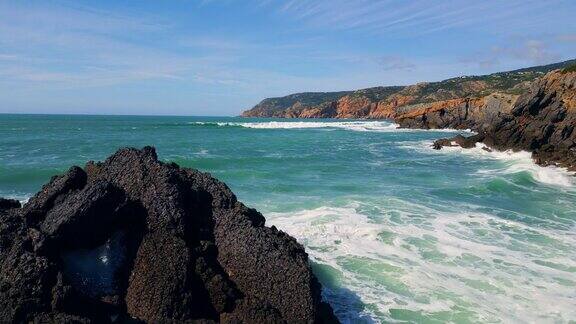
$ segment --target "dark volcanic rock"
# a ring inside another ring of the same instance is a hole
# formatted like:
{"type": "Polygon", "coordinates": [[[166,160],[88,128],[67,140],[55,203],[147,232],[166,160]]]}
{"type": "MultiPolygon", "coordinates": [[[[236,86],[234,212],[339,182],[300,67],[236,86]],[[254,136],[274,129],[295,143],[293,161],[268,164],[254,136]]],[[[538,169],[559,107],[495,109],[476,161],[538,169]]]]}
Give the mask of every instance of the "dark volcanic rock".
{"type": "Polygon", "coordinates": [[[5,210],[15,208],[20,208],[21,206],[20,202],[18,200],[1,198],[0,196],[0,210],[5,210]]]}
{"type": "Polygon", "coordinates": [[[153,148],[147,147],[141,150],[123,148],[102,163],[87,163],[85,170],[74,166],[64,175],[55,177],[21,209],[16,202],[0,199],[0,322],[103,322],[120,321],[177,322],[337,322],[330,307],[321,301],[320,285],[312,273],[303,247],[293,238],[275,228],[264,227],[265,219],[260,213],[241,204],[227,186],[204,173],[159,162],[153,148]]]}
{"type": "Polygon", "coordinates": [[[465,137],[461,135],[456,135],[455,137],[443,139],[436,140],[433,144],[433,148],[438,150],[446,146],[459,146],[463,148],[472,148],[476,146],[476,143],[481,142],[484,138],[484,134],[476,134],[476,135],[465,137]]]}

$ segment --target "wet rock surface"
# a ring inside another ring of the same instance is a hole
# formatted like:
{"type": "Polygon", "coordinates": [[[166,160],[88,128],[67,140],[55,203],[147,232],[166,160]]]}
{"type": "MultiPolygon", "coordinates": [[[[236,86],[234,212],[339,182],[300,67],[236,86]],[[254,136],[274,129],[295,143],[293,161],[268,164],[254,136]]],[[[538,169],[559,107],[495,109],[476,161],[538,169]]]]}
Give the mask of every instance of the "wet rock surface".
{"type": "Polygon", "coordinates": [[[18,202],[0,199],[0,322],[207,322],[232,322],[236,323],[281,322],[322,323],[337,322],[329,305],[321,301],[321,287],[312,272],[304,249],[295,239],[273,227],[265,227],[265,219],[260,213],[243,205],[225,185],[207,174],[158,161],[154,148],[147,147],[141,150],[123,148],[102,163],[89,162],[84,169],[73,167],[63,175],[55,177],[21,208],[18,202]]]}
{"type": "Polygon", "coordinates": [[[463,148],[471,148],[475,147],[477,143],[482,141],[486,137],[482,134],[479,134],[467,137],[460,135],[451,138],[447,138],[436,140],[433,145],[433,148],[438,150],[444,147],[449,146],[447,147],[459,146],[463,148]]]}

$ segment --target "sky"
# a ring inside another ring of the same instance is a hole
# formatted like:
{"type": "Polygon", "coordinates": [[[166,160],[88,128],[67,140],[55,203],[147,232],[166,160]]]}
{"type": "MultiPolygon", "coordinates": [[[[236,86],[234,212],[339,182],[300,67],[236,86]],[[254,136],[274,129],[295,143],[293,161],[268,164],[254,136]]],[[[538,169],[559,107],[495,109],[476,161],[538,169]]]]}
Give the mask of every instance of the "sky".
{"type": "Polygon", "coordinates": [[[576,0],[484,0],[214,0],[123,1],[111,0],[87,1],[46,0],[36,1],[0,0],[0,113],[33,113],[234,116],[258,103],[263,98],[281,96],[296,92],[350,90],[376,86],[411,84],[424,81],[436,81],[456,76],[484,74],[576,58],[576,0]]]}

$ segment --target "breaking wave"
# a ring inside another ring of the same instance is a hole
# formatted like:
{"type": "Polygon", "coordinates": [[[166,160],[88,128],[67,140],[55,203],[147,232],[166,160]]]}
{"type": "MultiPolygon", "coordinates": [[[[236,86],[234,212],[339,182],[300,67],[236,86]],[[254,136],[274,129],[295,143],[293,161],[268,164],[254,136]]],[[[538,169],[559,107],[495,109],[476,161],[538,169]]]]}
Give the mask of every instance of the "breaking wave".
{"type": "Polygon", "coordinates": [[[331,273],[343,287],[351,290],[367,306],[354,312],[349,305],[349,292],[328,285],[324,294],[334,307],[338,316],[345,322],[353,322],[359,318],[358,314],[376,319],[385,316],[389,320],[402,320],[408,314],[425,322],[531,322],[535,317],[547,321],[564,321],[576,315],[573,303],[574,275],[576,264],[571,248],[576,242],[576,238],[568,232],[533,228],[521,223],[503,219],[483,213],[442,212],[433,208],[390,198],[378,215],[363,215],[362,203],[356,202],[344,207],[324,207],[287,213],[270,213],[266,215],[268,222],[287,232],[304,244],[315,262],[322,264],[323,270],[331,273]]]}
{"type": "Polygon", "coordinates": [[[416,150],[421,153],[434,154],[461,154],[476,159],[493,160],[497,160],[503,163],[503,167],[499,169],[479,169],[477,173],[484,174],[491,174],[495,173],[506,174],[514,174],[524,172],[528,173],[534,180],[544,184],[565,187],[567,188],[574,187],[576,183],[575,173],[571,172],[564,168],[553,166],[548,166],[544,167],[536,164],[533,160],[530,152],[524,151],[514,152],[510,150],[506,151],[487,150],[486,144],[477,143],[475,148],[465,149],[459,146],[444,147],[440,150],[431,149],[433,141],[421,141],[419,142],[409,142],[400,146],[404,148],[416,150]]]}
{"type": "MultiPolygon", "coordinates": [[[[190,125],[206,126],[235,127],[239,127],[257,129],[318,129],[322,128],[339,129],[364,132],[408,132],[427,131],[429,130],[399,128],[399,125],[388,121],[325,121],[321,122],[315,121],[270,121],[266,122],[191,122],[190,125]]],[[[434,132],[471,132],[468,130],[438,129],[434,132]]]]}

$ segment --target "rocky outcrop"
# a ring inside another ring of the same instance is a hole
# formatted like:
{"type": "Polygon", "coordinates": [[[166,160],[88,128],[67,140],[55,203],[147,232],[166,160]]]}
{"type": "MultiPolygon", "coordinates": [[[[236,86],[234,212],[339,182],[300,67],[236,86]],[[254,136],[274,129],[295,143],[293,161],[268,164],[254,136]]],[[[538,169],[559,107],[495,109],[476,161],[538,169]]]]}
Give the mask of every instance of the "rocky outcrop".
{"type": "MultiPolygon", "coordinates": [[[[537,163],[543,165],[559,165],[576,172],[576,133],[574,129],[576,125],[576,72],[568,72],[557,70],[548,74],[534,83],[528,92],[520,96],[510,110],[504,110],[497,114],[488,122],[481,118],[476,120],[474,129],[480,133],[473,140],[477,142],[482,142],[490,147],[501,150],[524,150],[532,152],[534,158],[537,163]]],[[[440,148],[447,143],[452,143],[453,139],[440,140],[435,143],[436,148],[440,148]]]]}
{"type": "MultiPolygon", "coordinates": [[[[457,135],[451,138],[447,138],[436,140],[433,144],[433,149],[439,150],[445,147],[456,147],[458,146],[464,148],[471,148],[475,147],[477,143],[483,141],[485,137],[483,134],[477,134],[467,137],[461,135],[457,135]]],[[[486,148],[484,149],[491,150],[486,148]]]]}
{"type": "Polygon", "coordinates": [[[0,322],[116,322],[139,321],[155,323],[171,322],[304,323],[337,321],[330,307],[321,301],[320,285],[312,273],[303,247],[293,238],[273,227],[266,227],[264,217],[258,212],[243,205],[225,185],[204,173],[160,162],[153,148],[147,147],[141,150],[123,148],[102,163],[89,162],[84,169],[73,167],[67,173],[55,177],[22,207],[15,201],[0,200],[0,322]]]}
{"type": "Polygon", "coordinates": [[[440,129],[444,128],[463,129],[478,129],[486,127],[494,123],[501,115],[509,112],[517,99],[517,95],[499,93],[495,93],[488,96],[480,98],[462,98],[404,107],[397,110],[394,120],[403,128],[440,129]]]}

